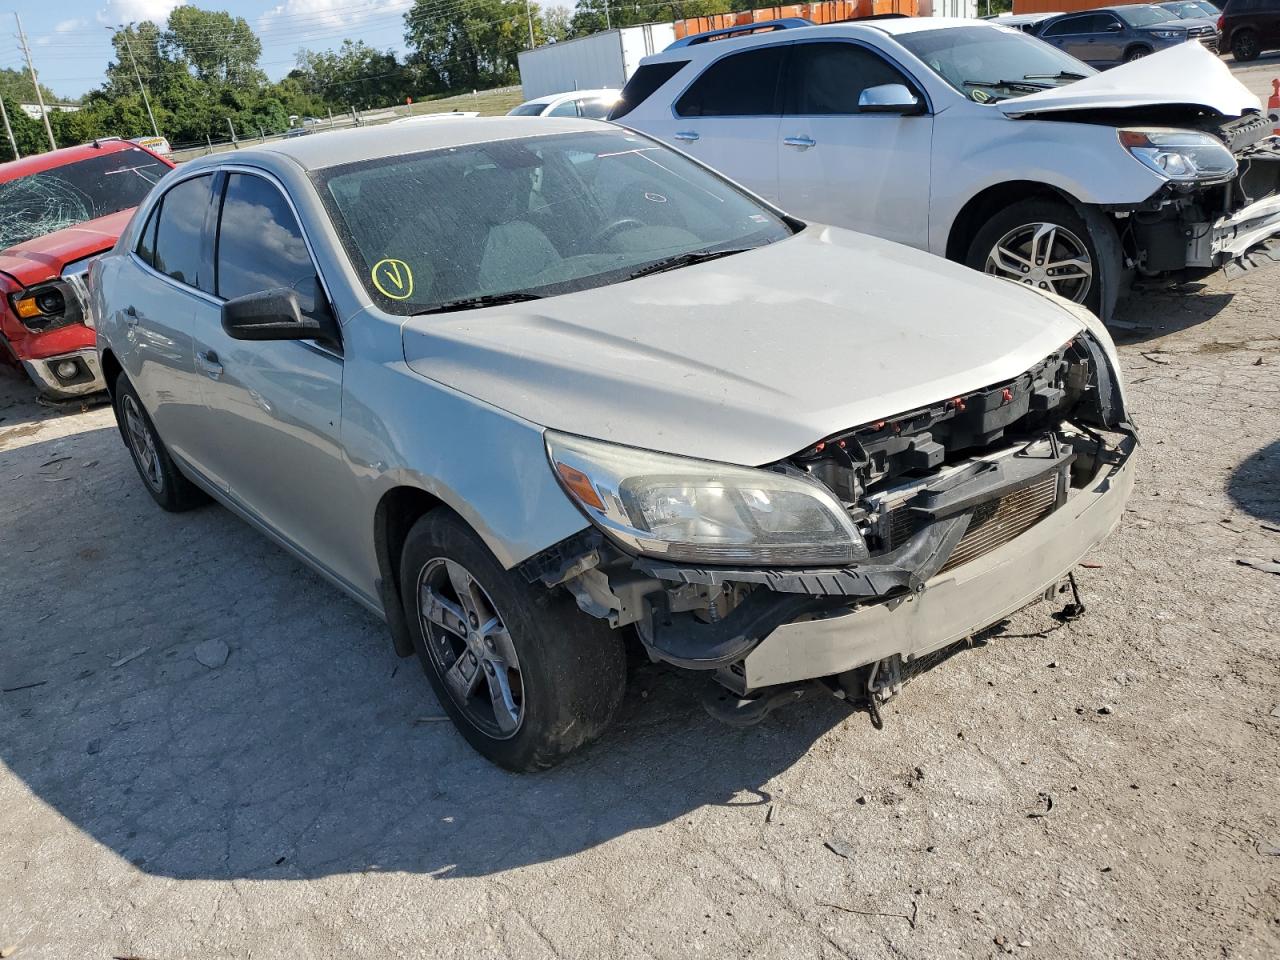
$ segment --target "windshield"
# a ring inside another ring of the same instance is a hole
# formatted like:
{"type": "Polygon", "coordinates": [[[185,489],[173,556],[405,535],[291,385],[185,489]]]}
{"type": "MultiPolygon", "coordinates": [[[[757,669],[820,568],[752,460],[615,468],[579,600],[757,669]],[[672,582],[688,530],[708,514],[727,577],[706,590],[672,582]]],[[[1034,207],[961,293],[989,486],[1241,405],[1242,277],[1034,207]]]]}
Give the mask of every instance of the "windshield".
{"type": "Polygon", "coordinates": [[[1097,71],[1044,42],[1011,28],[976,26],[903,33],[896,39],[954,88],[978,103],[989,103],[1021,96],[1076,81],[1097,71]]]}
{"type": "Polygon", "coordinates": [[[401,315],[427,312],[482,298],[535,298],[617,283],[673,260],[672,267],[784,239],[792,230],[774,213],[707,170],[652,140],[619,128],[598,131],[520,138],[376,159],[317,171],[313,176],[344,246],[370,295],[382,308],[401,315]]]}
{"type": "Polygon", "coordinates": [[[544,111],[547,105],[546,102],[532,101],[521,104],[509,111],[508,116],[538,116],[544,111]]]}
{"type": "Polygon", "coordinates": [[[1112,11],[1132,27],[1142,27],[1175,20],[1179,18],[1169,12],[1158,7],[1145,5],[1137,5],[1130,7],[1113,9],[1112,11]]]}
{"type": "Polygon", "coordinates": [[[1178,18],[1191,19],[1202,19],[1210,17],[1216,18],[1219,12],[1215,10],[1211,12],[1199,4],[1191,2],[1184,3],[1161,4],[1160,7],[1178,18]]]}
{"type": "Polygon", "coordinates": [[[0,250],[82,223],[137,206],[158,179],[171,168],[150,154],[134,146],[120,151],[90,157],[0,183],[0,250]]]}

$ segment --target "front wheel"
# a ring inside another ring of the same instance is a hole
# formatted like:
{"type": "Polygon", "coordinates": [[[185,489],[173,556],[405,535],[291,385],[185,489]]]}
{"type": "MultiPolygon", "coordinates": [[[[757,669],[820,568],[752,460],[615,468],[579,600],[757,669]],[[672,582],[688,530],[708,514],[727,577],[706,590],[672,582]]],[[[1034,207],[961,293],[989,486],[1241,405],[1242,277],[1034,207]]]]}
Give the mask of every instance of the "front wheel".
{"type": "Polygon", "coordinates": [[[602,622],[580,611],[573,599],[562,592],[554,593],[503,569],[481,540],[454,513],[437,509],[419,520],[407,538],[402,554],[401,587],[406,616],[417,652],[438,700],[470,745],[498,766],[521,773],[551,767],[604,731],[619,706],[625,689],[625,653],[620,635],[602,622]]]}
{"type": "Polygon", "coordinates": [[[114,410],[118,426],[145,487],[158,505],[169,512],[183,512],[208,502],[208,496],[181,473],[166,449],[140,399],[128,379],[122,374],[116,380],[114,391],[114,410]]]}
{"type": "Polygon", "coordinates": [[[1049,199],[1033,199],[1016,203],[992,216],[977,232],[971,244],[966,262],[970,267],[1060,295],[1101,315],[1103,282],[1110,283],[1113,278],[1102,276],[1107,267],[1100,255],[1087,223],[1065,202],[1049,199]]]}
{"type": "Polygon", "coordinates": [[[1148,48],[1144,46],[1135,46],[1126,51],[1124,58],[1124,63],[1130,63],[1148,56],[1152,51],[1148,48]]]}
{"type": "Polygon", "coordinates": [[[1241,62],[1249,62],[1257,59],[1262,51],[1258,36],[1253,30],[1242,30],[1233,34],[1231,42],[1231,51],[1234,59],[1241,62]]]}

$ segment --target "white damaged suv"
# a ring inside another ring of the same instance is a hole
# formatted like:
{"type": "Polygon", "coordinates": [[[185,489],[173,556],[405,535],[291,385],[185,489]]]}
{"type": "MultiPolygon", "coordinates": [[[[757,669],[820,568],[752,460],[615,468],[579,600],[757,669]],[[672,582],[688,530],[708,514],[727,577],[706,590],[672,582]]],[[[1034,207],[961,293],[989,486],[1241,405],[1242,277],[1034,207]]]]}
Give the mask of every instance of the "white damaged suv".
{"type": "Polygon", "coordinates": [[[192,160],[163,178],[91,277],[100,356],[123,438],[153,499],[175,512],[214,497],[387,620],[399,654],[417,654],[442,704],[474,747],[501,765],[522,770],[549,766],[605,729],[625,684],[624,638],[636,637],[651,658],[714,676],[732,692],[720,715],[751,720],[821,681],[839,696],[879,704],[915,664],[1046,594],[1118,521],[1133,485],[1133,445],[1114,348],[1100,321],[1080,307],[876,238],[793,219],[655,140],[596,120],[481,118],[328,133],[192,160]]]}
{"type": "Polygon", "coordinates": [[[1026,33],[989,23],[938,18],[888,18],[864,22],[787,28],[723,39],[716,34],[692,36],[645,60],[626,86],[609,119],[668,141],[796,215],[888,238],[1066,297],[1107,318],[1133,277],[1195,276],[1233,263],[1246,268],[1280,259],[1280,144],[1258,102],[1203,45],[1188,42],[1103,74],[1026,33]]]}

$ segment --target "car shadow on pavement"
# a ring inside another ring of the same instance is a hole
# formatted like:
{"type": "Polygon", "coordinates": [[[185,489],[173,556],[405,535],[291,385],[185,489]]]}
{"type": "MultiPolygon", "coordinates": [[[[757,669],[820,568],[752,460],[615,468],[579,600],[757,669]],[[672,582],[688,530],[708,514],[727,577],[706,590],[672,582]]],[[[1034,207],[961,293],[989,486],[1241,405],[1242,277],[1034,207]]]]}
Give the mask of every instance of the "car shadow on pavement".
{"type": "Polygon", "coordinates": [[[1280,525],[1280,439],[1246,458],[1236,469],[1227,481],[1227,491],[1234,503],[1247,513],[1265,522],[1280,525]]]}
{"type": "Polygon", "coordinates": [[[11,562],[0,659],[0,757],[40,802],[6,812],[15,824],[57,814],[148,874],[177,878],[307,878],[374,870],[474,876],[564,858],[632,831],[669,825],[709,804],[759,804],[764,818],[770,780],[805,756],[815,740],[848,718],[855,737],[871,727],[833,700],[814,699],[771,715],[762,726],[740,731],[713,721],[698,705],[696,680],[648,665],[634,672],[619,720],[601,742],[549,773],[521,777],[495,769],[471,750],[443,717],[416,660],[397,659],[382,623],[221,507],[208,506],[183,515],[164,514],[146,495],[113,428],[105,427],[0,453],[0,476],[13,479],[0,506],[0,552],[11,562]],[[43,484],[38,467],[73,442],[66,482],[43,484]]]}
{"type": "Polygon", "coordinates": [[[1205,293],[1201,284],[1186,284],[1169,289],[1136,291],[1118,306],[1116,317],[1107,327],[1118,345],[1137,344],[1162,338],[1211,321],[1233,301],[1234,293],[1205,293]]]}

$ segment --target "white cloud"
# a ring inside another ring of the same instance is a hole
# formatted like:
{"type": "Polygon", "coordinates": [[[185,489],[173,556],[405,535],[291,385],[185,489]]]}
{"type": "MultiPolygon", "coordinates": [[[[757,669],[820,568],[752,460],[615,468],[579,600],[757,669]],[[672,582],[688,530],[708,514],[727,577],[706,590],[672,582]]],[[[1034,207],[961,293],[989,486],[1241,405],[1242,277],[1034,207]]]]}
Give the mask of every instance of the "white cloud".
{"type": "Polygon", "coordinates": [[[150,21],[158,25],[164,25],[170,12],[186,0],[107,0],[106,4],[96,15],[97,22],[109,26],[113,26],[135,22],[150,21]]]}
{"type": "Polygon", "coordinates": [[[54,27],[54,32],[59,33],[64,33],[79,30],[89,25],[89,20],[81,18],[73,18],[58,22],[54,27]]]}
{"type": "Polygon", "coordinates": [[[412,6],[413,0],[370,0],[354,3],[350,0],[286,0],[262,15],[255,24],[264,32],[290,30],[300,33],[312,32],[329,28],[354,27],[372,18],[381,18],[389,15],[402,13],[412,6]]]}

